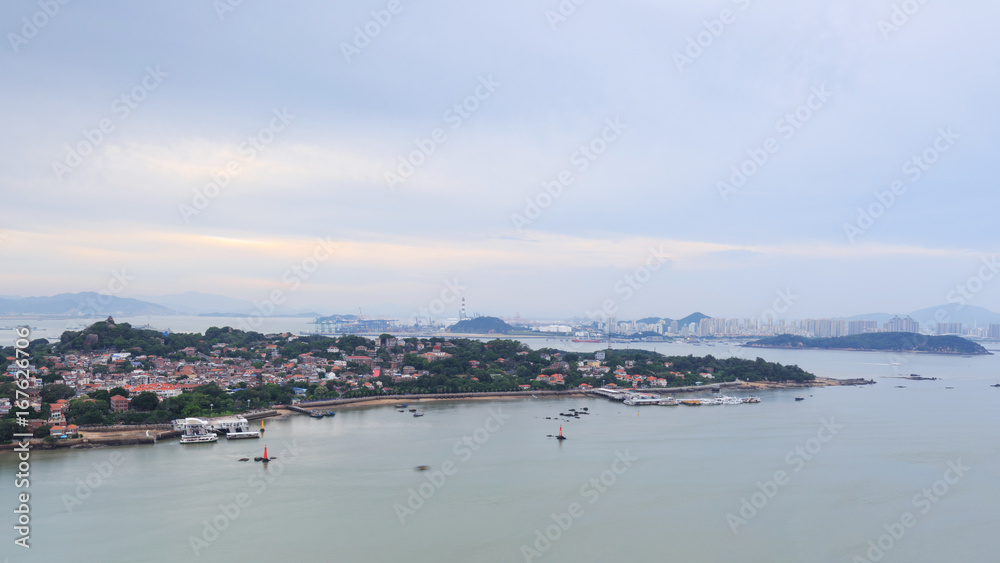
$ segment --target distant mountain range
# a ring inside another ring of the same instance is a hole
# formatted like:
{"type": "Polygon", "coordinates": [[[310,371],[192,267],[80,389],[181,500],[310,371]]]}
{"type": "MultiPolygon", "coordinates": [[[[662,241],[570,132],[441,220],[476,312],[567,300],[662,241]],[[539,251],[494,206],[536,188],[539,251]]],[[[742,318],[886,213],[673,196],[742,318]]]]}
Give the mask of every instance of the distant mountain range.
{"type": "MultiPolygon", "coordinates": [[[[261,314],[253,302],[220,295],[190,292],[160,296],[136,296],[141,299],[172,309],[178,314],[216,316],[227,316],[232,315],[239,316],[261,314]]],[[[322,316],[315,312],[275,304],[273,316],[293,316],[316,317],[322,316]]]]}
{"type": "MultiPolygon", "coordinates": [[[[163,296],[142,296],[142,299],[118,297],[91,292],[82,292],[40,297],[0,298],[0,314],[17,315],[49,315],[89,317],[110,315],[115,316],[178,315],[234,316],[260,314],[252,302],[221,296],[192,292],[163,296]]],[[[278,305],[272,314],[276,316],[290,316],[319,317],[318,313],[278,305]]]]}
{"type": "Polygon", "coordinates": [[[636,320],[637,323],[650,324],[655,324],[663,321],[668,325],[675,320],[678,324],[678,326],[685,326],[691,323],[700,323],[700,320],[706,318],[712,318],[699,312],[695,312],[681,319],[674,319],[658,317],[648,317],[636,320]]]}
{"type": "Polygon", "coordinates": [[[0,314],[31,315],[60,315],[89,317],[111,315],[165,315],[176,314],[172,309],[157,304],[130,298],[122,298],[100,294],[95,292],[68,293],[45,297],[29,297],[13,299],[0,298],[0,314]]]}
{"type": "MultiPolygon", "coordinates": [[[[924,325],[940,322],[960,322],[968,326],[975,324],[981,326],[989,324],[1000,323],[1000,313],[993,312],[983,307],[969,305],[948,304],[940,306],[926,308],[908,313],[898,313],[899,318],[908,316],[924,325]]],[[[847,321],[858,320],[871,320],[878,321],[880,325],[898,315],[885,313],[873,313],[865,315],[858,315],[842,318],[847,321]]]]}

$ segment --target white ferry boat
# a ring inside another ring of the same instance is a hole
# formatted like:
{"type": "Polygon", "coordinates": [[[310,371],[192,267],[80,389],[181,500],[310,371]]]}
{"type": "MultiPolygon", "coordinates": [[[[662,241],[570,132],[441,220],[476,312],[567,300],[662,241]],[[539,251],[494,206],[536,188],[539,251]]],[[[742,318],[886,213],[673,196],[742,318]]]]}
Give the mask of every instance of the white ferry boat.
{"type": "Polygon", "coordinates": [[[633,394],[624,400],[624,404],[630,406],[653,405],[659,405],[661,399],[659,396],[650,394],[641,394],[633,394]]]}
{"type": "Polygon", "coordinates": [[[180,440],[180,444],[201,443],[215,442],[219,439],[217,434],[208,430],[208,425],[207,421],[197,418],[187,418],[174,421],[175,428],[183,431],[180,440]]]}
{"type": "Polygon", "coordinates": [[[245,417],[238,415],[233,416],[219,417],[209,421],[209,430],[219,433],[225,433],[227,440],[244,439],[255,439],[261,437],[260,432],[250,430],[249,423],[245,417]]]}

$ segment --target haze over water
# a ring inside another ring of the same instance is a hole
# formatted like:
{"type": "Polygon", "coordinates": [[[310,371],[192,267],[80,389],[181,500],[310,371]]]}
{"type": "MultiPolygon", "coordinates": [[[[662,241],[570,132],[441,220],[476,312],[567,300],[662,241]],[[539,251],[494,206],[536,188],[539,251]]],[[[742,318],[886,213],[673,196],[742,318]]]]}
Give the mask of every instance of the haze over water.
{"type": "MultiPolygon", "coordinates": [[[[532,561],[586,560],[803,562],[855,561],[908,512],[915,519],[898,540],[883,536],[884,561],[994,561],[998,549],[1000,448],[995,437],[1000,390],[988,387],[1000,378],[998,356],[960,357],[917,355],[895,359],[879,353],[732,349],[738,355],[796,364],[821,376],[877,378],[874,386],[765,391],[759,405],[704,407],[630,407],[595,398],[427,402],[421,419],[385,406],[341,409],[334,419],[292,418],[268,423],[264,440],[181,446],[174,440],[148,446],[32,453],[32,551],[11,554],[11,561],[237,561],[315,557],[345,561],[526,561],[522,545],[539,551],[532,561]],[[65,504],[94,470],[117,452],[123,457],[113,474],[69,512],[65,504]],[[550,546],[536,540],[575,503],[581,509],[550,546]],[[190,537],[204,538],[205,523],[214,519],[226,527],[195,556],[190,537]],[[230,523],[219,508],[245,493],[250,501],[230,523]],[[740,508],[762,490],[773,494],[742,523],[740,508]],[[568,421],[545,420],[571,408],[589,407],[591,415],[568,421]],[[260,463],[235,461],[261,455],[264,444],[278,459],[265,472],[260,463]],[[421,486],[433,493],[412,513],[402,509],[421,486]],[[889,378],[894,369],[942,380],[906,381],[889,378]],[[950,462],[968,471],[941,491],[950,462]],[[561,444],[550,438],[561,424],[568,439],[561,444]],[[769,486],[778,470],[788,474],[782,485],[769,486]],[[438,470],[455,467],[442,483],[438,470]],[[459,442],[468,435],[477,452],[459,442]],[[486,423],[495,412],[504,424],[486,423]]],[[[728,355],[729,347],[655,344],[660,352],[728,355]]],[[[12,475],[13,456],[1,455],[0,472],[12,475]]],[[[4,478],[0,494],[14,498],[12,479],[4,478]]]]}

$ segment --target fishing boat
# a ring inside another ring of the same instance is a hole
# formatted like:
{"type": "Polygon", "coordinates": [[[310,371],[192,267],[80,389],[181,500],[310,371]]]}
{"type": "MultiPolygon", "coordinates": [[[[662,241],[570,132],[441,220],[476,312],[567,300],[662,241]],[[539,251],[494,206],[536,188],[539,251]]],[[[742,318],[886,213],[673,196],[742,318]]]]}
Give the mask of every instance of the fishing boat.
{"type": "Polygon", "coordinates": [[[740,400],[744,403],[750,404],[755,403],[760,403],[761,401],[759,397],[755,396],[748,396],[750,397],[745,397],[740,400]]]}
{"type": "Polygon", "coordinates": [[[413,415],[415,417],[420,417],[424,416],[424,413],[420,412],[414,412],[413,415]]]}
{"type": "Polygon", "coordinates": [[[795,398],[795,401],[804,401],[805,399],[804,397],[800,396],[795,398]]]}

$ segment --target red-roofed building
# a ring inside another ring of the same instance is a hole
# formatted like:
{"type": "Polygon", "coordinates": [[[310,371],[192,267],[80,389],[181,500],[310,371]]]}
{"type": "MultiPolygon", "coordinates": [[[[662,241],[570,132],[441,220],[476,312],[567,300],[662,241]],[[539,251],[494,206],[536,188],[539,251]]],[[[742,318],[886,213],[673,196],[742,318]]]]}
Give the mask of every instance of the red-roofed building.
{"type": "Polygon", "coordinates": [[[112,412],[125,412],[129,410],[130,403],[128,399],[120,395],[113,395],[110,399],[111,408],[112,412]]]}

